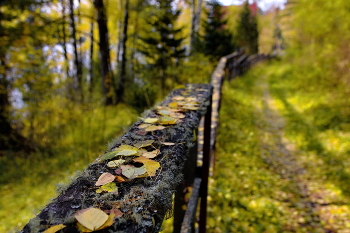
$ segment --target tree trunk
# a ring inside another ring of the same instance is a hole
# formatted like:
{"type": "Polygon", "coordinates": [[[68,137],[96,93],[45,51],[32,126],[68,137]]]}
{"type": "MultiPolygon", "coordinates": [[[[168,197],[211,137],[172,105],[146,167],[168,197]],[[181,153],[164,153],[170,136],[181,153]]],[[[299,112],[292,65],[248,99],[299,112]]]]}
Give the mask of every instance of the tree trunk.
{"type": "Polygon", "coordinates": [[[13,150],[17,151],[19,150],[23,150],[28,152],[34,150],[30,143],[12,127],[9,119],[10,113],[9,88],[9,82],[7,79],[7,68],[6,64],[4,51],[1,51],[4,48],[0,48],[0,156],[2,151],[7,150],[13,150]]]}
{"type": "Polygon", "coordinates": [[[195,20],[196,19],[194,24],[195,24],[194,28],[195,34],[195,36],[197,36],[199,32],[200,28],[200,24],[201,16],[200,18],[202,7],[202,1],[204,0],[198,0],[196,14],[195,20]]]}
{"type": "Polygon", "coordinates": [[[129,0],[126,0],[124,14],[124,24],[123,31],[122,50],[121,69],[119,81],[116,95],[117,97],[117,102],[123,102],[123,97],[125,88],[126,72],[126,44],[128,37],[127,33],[128,29],[129,11],[129,0]]]}
{"type": "Polygon", "coordinates": [[[69,62],[67,52],[67,46],[66,37],[67,39],[66,30],[66,26],[65,28],[66,22],[66,8],[65,1],[63,0],[61,0],[62,8],[62,25],[63,47],[65,62],[64,66],[66,70],[66,75],[68,80],[70,79],[69,68],[69,62]]]}
{"type": "Polygon", "coordinates": [[[192,16],[191,24],[190,39],[190,43],[189,54],[191,54],[192,53],[195,39],[195,31],[196,15],[196,0],[192,0],[191,12],[192,16]]]}
{"type": "Polygon", "coordinates": [[[109,105],[113,104],[113,95],[112,91],[113,81],[113,76],[110,67],[110,56],[108,36],[107,20],[103,0],[94,0],[94,5],[97,11],[97,20],[99,31],[99,41],[100,61],[101,65],[102,85],[103,93],[105,101],[105,105],[109,105]]]}
{"type": "Polygon", "coordinates": [[[89,78],[90,76],[89,85],[89,95],[92,96],[93,89],[93,85],[95,84],[93,72],[93,68],[94,64],[93,62],[94,44],[94,22],[92,18],[90,25],[90,58],[89,63],[90,61],[89,70],[89,78]]]}
{"type": "Polygon", "coordinates": [[[78,52],[77,43],[78,45],[77,37],[76,26],[74,14],[74,5],[73,0],[69,0],[70,19],[71,31],[72,29],[71,37],[73,38],[74,58],[74,62],[76,70],[76,81],[75,86],[78,92],[79,99],[80,101],[83,100],[82,81],[82,65],[78,52]]]}

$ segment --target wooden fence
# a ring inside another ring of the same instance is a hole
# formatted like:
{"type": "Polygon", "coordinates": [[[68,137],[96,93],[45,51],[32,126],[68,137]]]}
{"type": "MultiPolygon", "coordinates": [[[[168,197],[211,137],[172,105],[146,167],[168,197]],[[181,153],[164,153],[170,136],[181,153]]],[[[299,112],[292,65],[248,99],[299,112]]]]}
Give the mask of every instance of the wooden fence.
{"type": "Polygon", "coordinates": [[[219,122],[218,117],[221,100],[221,89],[224,78],[231,79],[241,74],[257,62],[266,58],[262,55],[247,56],[241,53],[234,53],[220,59],[211,79],[211,84],[187,84],[182,88],[173,90],[165,100],[158,106],[150,110],[121,137],[102,155],[91,164],[79,175],[54,199],[34,218],[22,229],[21,233],[38,232],[52,233],[62,232],[160,232],[163,219],[174,214],[174,232],[195,232],[196,223],[198,223],[198,232],[205,232],[207,211],[208,178],[215,159],[215,141],[219,122]]]}

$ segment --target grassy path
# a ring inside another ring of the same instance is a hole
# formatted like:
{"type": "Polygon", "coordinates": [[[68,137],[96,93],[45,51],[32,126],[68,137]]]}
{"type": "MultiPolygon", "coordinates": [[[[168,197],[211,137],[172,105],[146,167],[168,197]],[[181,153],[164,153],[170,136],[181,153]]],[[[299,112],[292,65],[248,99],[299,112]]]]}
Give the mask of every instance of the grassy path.
{"type": "MultiPolygon", "coordinates": [[[[341,170],[345,163],[349,161],[346,154],[338,150],[339,155],[332,164],[325,163],[337,152],[328,150],[318,151],[316,147],[307,147],[303,145],[326,145],[329,139],[324,134],[313,130],[313,125],[303,113],[297,111],[301,106],[290,101],[294,95],[286,96],[289,92],[289,86],[281,80],[276,82],[268,74],[277,67],[264,66],[255,69],[244,76],[224,85],[223,103],[220,115],[221,121],[219,132],[217,148],[217,163],[215,169],[215,176],[211,179],[208,227],[208,232],[340,232],[345,233],[350,231],[350,209],[346,191],[350,185],[340,178],[335,171],[349,175],[346,171],[341,170]],[[305,133],[305,123],[309,123],[308,133],[305,133]]],[[[340,140],[345,135],[332,131],[332,135],[340,140]]],[[[345,143],[345,148],[350,145],[345,143]]]]}

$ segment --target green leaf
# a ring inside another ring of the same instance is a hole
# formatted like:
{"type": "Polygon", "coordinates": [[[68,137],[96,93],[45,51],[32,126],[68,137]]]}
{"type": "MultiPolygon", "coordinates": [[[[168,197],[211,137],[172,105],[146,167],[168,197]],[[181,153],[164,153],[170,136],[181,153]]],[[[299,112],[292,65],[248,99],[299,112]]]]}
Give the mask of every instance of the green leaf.
{"type": "Polygon", "coordinates": [[[118,192],[118,188],[115,183],[111,182],[112,183],[108,183],[100,187],[96,190],[96,193],[108,192],[112,192],[117,194],[118,192]]]}

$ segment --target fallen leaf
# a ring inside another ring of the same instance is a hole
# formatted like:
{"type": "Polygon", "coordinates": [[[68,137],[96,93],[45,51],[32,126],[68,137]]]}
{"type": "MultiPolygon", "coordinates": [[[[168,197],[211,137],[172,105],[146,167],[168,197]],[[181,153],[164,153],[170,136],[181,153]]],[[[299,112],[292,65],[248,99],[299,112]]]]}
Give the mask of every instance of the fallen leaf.
{"type": "Polygon", "coordinates": [[[111,168],[115,168],[124,163],[126,161],[122,159],[117,159],[119,160],[113,160],[107,163],[107,167],[111,168]]]}
{"type": "Polygon", "coordinates": [[[140,157],[136,157],[138,158],[133,159],[133,161],[143,163],[146,168],[147,172],[149,176],[155,176],[156,174],[157,169],[160,168],[160,163],[156,161],[146,158],[142,156],[140,157]]]}
{"type": "Polygon", "coordinates": [[[127,179],[126,181],[123,177],[119,176],[116,176],[115,180],[120,183],[127,181],[127,179]]]}
{"type": "Polygon", "coordinates": [[[186,98],[182,96],[173,96],[172,99],[178,101],[184,100],[186,98]]]}
{"type": "Polygon", "coordinates": [[[115,183],[111,182],[109,183],[108,183],[104,185],[103,185],[96,190],[96,193],[108,192],[109,194],[109,192],[113,193],[118,194],[118,188],[115,183]]]}
{"type": "Polygon", "coordinates": [[[128,145],[123,145],[119,146],[117,150],[118,150],[117,156],[118,155],[127,156],[131,156],[137,154],[138,150],[138,148],[128,145]]]}
{"type": "Polygon", "coordinates": [[[95,184],[95,186],[99,186],[104,185],[111,182],[115,179],[115,176],[110,173],[103,173],[98,179],[98,180],[95,184]]]}
{"type": "Polygon", "coordinates": [[[111,213],[108,217],[107,221],[100,227],[99,228],[94,230],[90,230],[78,222],[77,225],[77,226],[81,233],[82,232],[91,232],[96,231],[107,228],[107,227],[112,226],[115,221],[114,219],[116,218],[116,217],[114,213],[111,213]]]}
{"type": "Polygon", "coordinates": [[[146,118],[145,120],[144,118],[144,123],[151,123],[149,124],[157,123],[158,122],[158,118],[146,118]]]}
{"type": "Polygon", "coordinates": [[[146,141],[141,141],[135,144],[134,146],[138,148],[141,148],[146,147],[152,145],[152,142],[153,144],[154,140],[144,140],[146,141]]]}
{"type": "Polygon", "coordinates": [[[142,156],[148,158],[154,158],[161,152],[159,151],[161,150],[158,149],[148,152],[143,153],[142,156]]]}
{"type": "Polygon", "coordinates": [[[178,103],[176,102],[172,102],[167,105],[171,108],[178,108],[178,103]]]}
{"type": "Polygon", "coordinates": [[[170,112],[169,110],[158,110],[158,112],[160,115],[167,116],[171,113],[170,112]]]}
{"type": "Polygon", "coordinates": [[[44,233],[55,233],[60,230],[66,227],[65,225],[61,224],[57,225],[52,226],[43,232],[44,233]]]}
{"type": "Polygon", "coordinates": [[[137,129],[136,134],[143,136],[147,134],[147,132],[143,130],[138,130],[137,129]]]}
{"type": "Polygon", "coordinates": [[[100,156],[99,161],[104,161],[110,159],[112,159],[117,156],[118,151],[112,151],[110,152],[109,152],[105,154],[101,157],[100,156]]]}
{"type": "Polygon", "coordinates": [[[150,126],[146,128],[145,127],[145,131],[150,132],[151,131],[162,130],[166,128],[164,126],[160,126],[152,125],[150,126]]]}
{"type": "Polygon", "coordinates": [[[163,125],[169,125],[176,124],[176,119],[168,116],[164,116],[160,118],[160,122],[159,123],[163,125]]]}
{"type": "Polygon", "coordinates": [[[101,210],[96,208],[91,207],[89,208],[80,210],[75,213],[74,216],[79,223],[83,226],[92,231],[96,230],[105,224],[109,217],[106,213],[101,210]]]}
{"type": "Polygon", "coordinates": [[[147,172],[146,168],[143,166],[138,168],[132,165],[121,165],[122,173],[123,175],[129,179],[133,179],[141,175],[142,175],[147,172]]]}
{"type": "Polygon", "coordinates": [[[141,123],[143,124],[141,124],[136,128],[142,129],[146,128],[151,125],[149,124],[141,123]]]}
{"type": "Polygon", "coordinates": [[[175,145],[175,143],[171,142],[162,142],[162,144],[168,146],[175,145]]]}

